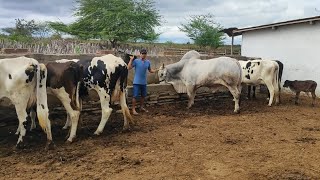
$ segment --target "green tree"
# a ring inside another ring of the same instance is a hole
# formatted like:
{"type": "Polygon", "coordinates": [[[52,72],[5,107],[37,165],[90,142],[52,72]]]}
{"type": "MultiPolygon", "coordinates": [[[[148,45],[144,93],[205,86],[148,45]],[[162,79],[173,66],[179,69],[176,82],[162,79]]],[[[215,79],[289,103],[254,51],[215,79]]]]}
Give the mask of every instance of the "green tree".
{"type": "Polygon", "coordinates": [[[181,27],[179,27],[180,31],[182,31],[186,33],[189,38],[193,40],[195,44],[200,46],[203,47],[209,46],[210,47],[217,48],[222,45],[223,45],[224,35],[222,31],[221,33],[222,27],[214,21],[214,16],[211,14],[207,14],[205,15],[194,15],[190,17],[187,24],[181,24],[181,27]]]}
{"type": "Polygon", "coordinates": [[[78,5],[75,11],[74,16],[78,17],[76,21],[68,25],[58,22],[51,22],[50,25],[55,30],[73,35],[81,39],[89,39],[91,38],[96,39],[109,40],[112,44],[114,48],[118,42],[133,41],[141,40],[146,41],[154,41],[160,35],[155,32],[154,27],[161,25],[161,17],[158,12],[154,7],[154,0],[76,0],[78,5]]]}
{"type": "Polygon", "coordinates": [[[50,34],[51,30],[46,22],[37,22],[33,20],[27,21],[29,20],[21,19],[16,19],[15,26],[13,27],[8,27],[0,29],[3,30],[1,31],[8,35],[9,39],[17,41],[30,41],[34,38],[32,37],[38,37],[42,38],[46,37],[50,34]]]}

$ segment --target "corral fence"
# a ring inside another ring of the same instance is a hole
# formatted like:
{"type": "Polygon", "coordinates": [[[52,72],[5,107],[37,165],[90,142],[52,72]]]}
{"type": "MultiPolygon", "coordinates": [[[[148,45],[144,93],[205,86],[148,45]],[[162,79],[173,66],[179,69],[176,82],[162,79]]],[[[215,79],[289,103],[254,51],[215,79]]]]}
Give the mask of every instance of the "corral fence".
{"type": "MultiPolygon", "coordinates": [[[[22,42],[18,42],[12,41],[5,39],[0,39],[1,54],[24,54],[28,53],[35,54],[106,54],[111,53],[118,50],[130,54],[139,54],[139,50],[143,48],[147,49],[149,55],[154,56],[180,56],[192,49],[190,48],[179,48],[167,47],[162,45],[152,44],[147,45],[138,43],[133,45],[131,44],[121,44],[114,48],[112,48],[111,42],[105,41],[81,41],[64,39],[62,40],[48,40],[44,41],[36,40],[30,43],[22,42]]],[[[230,48],[221,47],[223,48],[208,50],[196,49],[200,54],[204,56],[227,55],[231,54],[230,48]]],[[[240,50],[236,49],[232,51],[234,55],[240,55],[240,50]]]]}

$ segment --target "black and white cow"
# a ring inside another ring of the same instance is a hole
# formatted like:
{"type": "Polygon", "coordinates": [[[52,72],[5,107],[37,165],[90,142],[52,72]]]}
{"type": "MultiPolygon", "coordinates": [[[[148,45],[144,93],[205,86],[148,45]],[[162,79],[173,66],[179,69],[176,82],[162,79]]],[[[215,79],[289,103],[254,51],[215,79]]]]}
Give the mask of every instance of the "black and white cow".
{"type": "Polygon", "coordinates": [[[277,62],[268,60],[250,60],[248,61],[239,61],[240,64],[242,68],[242,83],[249,85],[256,85],[265,84],[267,87],[269,91],[270,95],[270,97],[268,105],[271,106],[273,101],[274,96],[275,98],[275,104],[279,104],[279,83],[279,66],[277,62]]]}
{"type": "MultiPolygon", "coordinates": [[[[279,86],[279,103],[281,103],[281,85],[283,70],[284,66],[282,62],[278,60],[274,60],[276,63],[277,61],[277,63],[279,67],[279,74],[278,78],[279,86]]],[[[248,92],[247,97],[249,100],[251,96],[251,85],[248,85],[248,92]]],[[[256,86],[252,86],[253,93],[252,94],[253,94],[252,97],[255,98],[256,86]]],[[[270,98],[270,94],[268,91],[268,98],[270,98]]]]}
{"type": "Polygon", "coordinates": [[[239,113],[240,111],[239,103],[241,91],[241,67],[237,60],[229,57],[222,57],[206,60],[200,60],[200,54],[196,51],[193,50],[186,53],[179,62],[175,63],[165,66],[160,67],[158,74],[160,82],[164,81],[173,85],[175,89],[178,93],[187,93],[189,97],[188,109],[194,104],[195,93],[197,89],[201,87],[207,87],[211,88],[215,91],[223,86],[228,88],[234,98],[235,103],[235,107],[234,112],[239,113]]]}
{"type": "Polygon", "coordinates": [[[0,98],[7,97],[14,104],[19,121],[18,130],[19,136],[17,146],[23,146],[23,139],[26,133],[26,127],[27,119],[31,119],[28,114],[33,106],[36,105],[36,110],[39,123],[42,129],[46,132],[47,136],[47,146],[51,144],[52,140],[51,127],[50,121],[48,116],[49,112],[47,102],[46,80],[47,76],[47,70],[44,64],[40,64],[39,62],[34,59],[25,57],[20,57],[16,58],[8,58],[0,60],[0,98]]]}
{"type": "MultiPolygon", "coordinates": [[[[121,108],[124,118],[124,129],[129,129],[129,121],[134,124],[126,102],[126,83],[128,74],[128,70],[127,65],[122,59],[111,54],[99,57],[95,57],[90,60],[80,60],[78,59],[68,60],[64,59],[56,61],[58,62],[64,62],[73,61],[83,66],[83,82],[80,88],[80,97],[87,95],[90,90],[94,90],[98,93],[100,100],[102,112],[102,115],[100,123],[97,129],[94,134],[98,135],[101,134],[111,114],[112,110],[110,107],[111,102],[115,100],[118,96],[120,98],[120,102],[121,108]]],[[[67,120],[66,125],[67,126],[70,124],[67,120]]]]}

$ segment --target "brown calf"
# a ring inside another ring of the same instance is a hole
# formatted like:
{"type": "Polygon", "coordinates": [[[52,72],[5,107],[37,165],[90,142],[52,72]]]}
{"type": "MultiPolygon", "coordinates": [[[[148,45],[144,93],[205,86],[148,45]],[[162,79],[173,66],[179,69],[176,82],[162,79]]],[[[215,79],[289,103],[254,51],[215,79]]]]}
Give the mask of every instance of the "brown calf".
{"type": "Polygon", "coordinates": [[[312,106],[314,106],[315,100],[316,97],[315,92],[317,85],[317,83],[316,82],[311,80],[301,81],[296,81],[298,80],[292,81],[286,80],[284,83],[283,87],[289,87],[292,91],[296,93],[295,102],[295,104],[298,104],[298,99],[301,91],[308,93],[311,92],[313,101],[312,102],[312,106]]]}

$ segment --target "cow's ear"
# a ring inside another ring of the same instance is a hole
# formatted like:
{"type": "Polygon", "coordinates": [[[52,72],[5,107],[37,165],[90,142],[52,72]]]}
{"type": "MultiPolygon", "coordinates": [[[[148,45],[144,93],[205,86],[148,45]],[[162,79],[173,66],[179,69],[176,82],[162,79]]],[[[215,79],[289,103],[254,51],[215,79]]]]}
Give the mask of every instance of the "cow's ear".
{"type": "Polygon", "coordinates": [[[164,68],[164,64],[160,66],[159,69],[159,70],[163,70],[164,68]]]}

